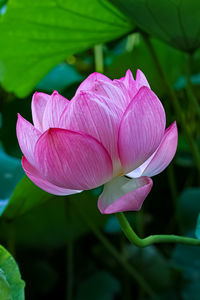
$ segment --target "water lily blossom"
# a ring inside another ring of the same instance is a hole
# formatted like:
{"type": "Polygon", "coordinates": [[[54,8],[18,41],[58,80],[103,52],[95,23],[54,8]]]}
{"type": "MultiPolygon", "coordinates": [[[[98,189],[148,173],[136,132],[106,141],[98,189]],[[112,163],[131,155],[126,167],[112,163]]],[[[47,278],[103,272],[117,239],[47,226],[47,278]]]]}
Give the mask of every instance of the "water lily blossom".
{"type": "Polygon", "coordinates": [[[166,119],[164,109],[160,101],[151,89],[143,73],[138,69],[135,80],[129,69],[124,77],[113,81],[101,74],[93,73],[80,85],[74,97],[70,101],[55,92],[51,95],[40,93],[34,93],[32,101],[32,109],[33,125],[18,114],[17,129],[17,137],[23,154],[22,163],[25,173],[37,186],[50,193],[57,195],[67,195],[91,189],[104,185],[104,189],[98,200],[98,207],[101,213],[112,213],[131,210],[139,210],[152,187],[153,183],[151,177],[163,171],[171,161],[175,154],[177,146],[177,127],[175,122],[166,129],[166,119]]]}

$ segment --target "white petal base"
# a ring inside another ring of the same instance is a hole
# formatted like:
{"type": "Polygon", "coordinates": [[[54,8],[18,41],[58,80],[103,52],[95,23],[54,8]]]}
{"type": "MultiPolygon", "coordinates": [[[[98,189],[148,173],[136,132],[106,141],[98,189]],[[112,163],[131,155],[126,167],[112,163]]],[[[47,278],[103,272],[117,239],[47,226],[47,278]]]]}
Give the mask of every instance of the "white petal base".
{"type": "Polygon", "coordinates": [[[104,189],[98,200],[98,208],[102,214],[108,214],[125,211],[136,211],[140,210],[141,206],[142,206],[143,202],[152,188],[153,182],[149,177],[143,177],[132,179],[131,179],[124,176],[120,177],[116,177],[111,181],[104,185],[104,189]]]}

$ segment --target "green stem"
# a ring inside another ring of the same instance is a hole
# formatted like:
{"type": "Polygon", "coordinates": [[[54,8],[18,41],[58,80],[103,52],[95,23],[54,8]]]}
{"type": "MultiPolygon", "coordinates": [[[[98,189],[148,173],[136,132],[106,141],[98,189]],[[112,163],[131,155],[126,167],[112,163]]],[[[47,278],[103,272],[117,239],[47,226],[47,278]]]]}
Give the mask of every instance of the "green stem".
{"type": "Polygon", "coordinates": [[[129,274],[144,290],[152,299],[155,299],[155,295],[151,287],[139,273],[134,269],[132,267],[121,255],[110,242],[101,232],[96,226],[94,222],[90,219],[89,218],[88,214],[86,213],[81,209],[79,207],[76,203],[76,201],[71,201],[71,202],[75,208],[78,214],[82,219],[88,226],[95,235],[98,240],[102,243],[107,250],[129,274]]]}
{"type": "Polygon", "coordinates": [[[139,238],[130,225],[125,216],[123,213],[117,213],[116,216],[120,225],[122,230],[129,241],[133,244],[139,247],[144,247],[157,243],[178,243],[192,245],[200,246],[200,240],[188,237],[184,237],[175,235],[152,235],[147,237],[143,239],[139,238]]]}
{"type": "Polygon", "coordinates": [[[172,87],[165,73],[162,68],[157,56],[154,48],[149,38],[146,34],[143,34],[143,37],[146,44],[148,48],[158,72],[165,86],[166,90],[170,95],[172,102],[172,104],[176,113],[179,118],[183,131],[186,137],[192,153],[194,158],[195,159],[197,168],[200,174],[200,153],[196,144],[194,141],[189,129],[187,122],[183,113],[182,110],[181,106],[175,92],[172,87]]]}
{"type": "Polygon", "coordinates": [[[105,72],[104,71],[103,55],[103,46],[101,45],[95,45],[94,48],[94,53],[95,67],[95,71],[101,73],[105,72]]]}

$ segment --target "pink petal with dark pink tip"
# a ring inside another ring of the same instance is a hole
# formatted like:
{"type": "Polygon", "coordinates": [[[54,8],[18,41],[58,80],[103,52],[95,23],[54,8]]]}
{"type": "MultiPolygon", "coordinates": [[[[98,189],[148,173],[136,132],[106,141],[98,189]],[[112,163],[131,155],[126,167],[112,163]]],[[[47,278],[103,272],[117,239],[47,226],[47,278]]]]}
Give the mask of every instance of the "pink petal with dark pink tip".
{"type": "Polygon", "coordinates": [[[98,81],[107,82],[113,83],[111,82],[113,81],[104,75],[100,73],[95,72],[91,74],[80,84],[80,85],[77,90],[75,96],[81,92],[79,91],[89,91],[93,90],[95,86],[98,81]]]}
{"type": "Polygon", "coordinates": [[[135,179],[130,179],[126,177],[122,176],[123,177],[116,177],[111,181],[104,185],[104,189],[98,200],[98,207],[101,213],[106,214],[110,214],[118,212],[129,211],[139,211],[145,199],[150,191],[152,187],[153,183],[151,179],[147,177],[142,177],[135,179]]]}
{"type": "Polygon", "coordinates": [[[48,102],[51,98],[51,96],[47,94],[43,93],[39,93],[37,92],[33,95],[31,107],[32,107],[32,113],[33,123],[36,128],[42,132],[43,132],[43,116],[45,109],[46,106],[48,102]]]}
{"type": "Polygon", "coordinates": [[[35,145],[37,141],[41,135],[41,132],[37,129],[30,123],[26,120],[19,114],[18,115],[17,126],[16,128],[18,141],[22,152],[27,159],[31,164],[35,165],[34,155],[34,151],[35,145]]]}
{"type": "Polygon", "coordinates": [[[143,176],[154,176],[162,172],[169,164],[173,158],[176,152],[178,139],[178,134],[176,122],[174,122],[171,126],[166,129],[164,136],[158,148],[150,162],[143,172],[143,176]]]}
{"type": "Polygon", "coordinates": [[[122,165],[124,169],[124,173],[127,173],[135,169],[145,162],[153,153],[159,145],[162,139],[164,134],[166,121],[164,109],[160,101],[154,93],[150,89],[146,87],[142,87],[130,103],[124,114],[120,125],[118,139],[118,147],[119,155],[122,165]]]}
{"type": "Polygon", "coordinates": [[[129,95],[130,102],[137,92],[139,90],[136,87],[135,81],[133,77],[132,72],[128,69],[126,73],[125,77],[120,78],[119,80],[118,78],[118,81],[123,83],[129,95]]]}
{"type": "Polygon", "coordinates": [[[22,160],[22,165],[24,170],[26,174],[32,182],[40,188],[46,191],[51,194],[58,195],[69,195],[81,192],[81,190],[74,190],[62,188],[51,183],[43,178],[36,168],[35,168],[29,163],[25,157],[23,157],[22,160]]]}
{"type": "Polygon", "coordinates": [[[62,129],[52,128],[45,132],[39,139],[35,148],[35,159],[37,163],[37,167],[45,179],[58,186],[69,189],[85,190],[94,188],[103,184],[111,179],[113,170],[112,166],[112,162],[108,153],[101,143],[89,135],[62,129]]]}
{"type": "Polygon", "coordinates": [[[106,77],[105,75],[97,73],[93,73],[81,84],[76,92],[75,97],[76,99],[77,97],[81,91],[89,91],[93,93],[97,96],[103,96],[108,103],[112,102],[120,109],[126,110],[125,109],[130,101],[130,99],[128,93],[125,86],[121,82],[117,80],[113,80],[113,81],[106,77]]]}
{"type": "Polygon", "coordinates": [[[130,99],[129,103],[130,102],[136,94],[141,87],[145,86],[149,88],[150,88],[149,84],[145,76],[142,71],[138,69],[136,73],[136,79],[134,80],[132,73],[130,70],[127,70],[125,77],[123,77],[120,79],[115,81],[121,82],[123,83],[125,87],[128,92],[130,99]]]}
{"type": "Polygon", "coordinates": [[[134,86],[135,85],[135,81],[131,71],[129,68],[126,72],[125,76],[119,79],[118,80],[122,82],[123,82],[123,83],[128,90],[129,88],[134,86]]]}
{"type": "Polygon", "coordinates": [[[94,92],[98,97],[98,95],[102,96],[106,99],[108,103],[112,102],[118,109],[125,111],[125,110],[128,105],[130,101],[130,98],[128,92],[125,87],[120,81],[114,80],[113,82],[109,82],[97,81],[95,86],[93,90],[91,91],[94,92]]]}
{"type": "Polygon", "coordinates": [[[145,86],[149,88],[150,90],[150,86],[145,76],[142,71],[138,69],[136,73],[136,78],[135,83],[137,91],[138,90],[142,87],[145,86]]]}
{"type": "Polygon", "coordinates": [[[51,97],[46,106],[43,116],[43,123],[42,121],[44,131],[50,128],[55,128],[60,126],[58,126],[60,119],[61,115],[64,110],[69,104],[70,103],[67,99],[62,96],[56,91],[55,90],[51,96],[51,97]]]}

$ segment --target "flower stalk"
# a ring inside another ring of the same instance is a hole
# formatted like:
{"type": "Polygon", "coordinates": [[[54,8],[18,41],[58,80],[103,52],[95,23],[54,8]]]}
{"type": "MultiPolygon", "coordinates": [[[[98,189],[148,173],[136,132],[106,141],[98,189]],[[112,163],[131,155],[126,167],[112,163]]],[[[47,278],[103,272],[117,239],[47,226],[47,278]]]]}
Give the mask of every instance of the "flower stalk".
{"type": "Polygon", "coordinates": [[[123,232],[129,241],[133,244],[139,247],[146,247],[153,244],[158,243],[177,243],[191,245],[196,246],[200,246],[200,240],[193,238],[180,236],[174,235],[151,235],[145,238],[141,239],[135,232],[130,225],[127,219],[123,213],[116,213],[116,216],[123,232]]]}
{"type": "Polygon", "coordinates": [[[95,68],[96,72],[103,73],[104,71],[103,55],[103,47],[100,43],[100,45],[95,45],[94,48],[94,52],[95,68]]]}

